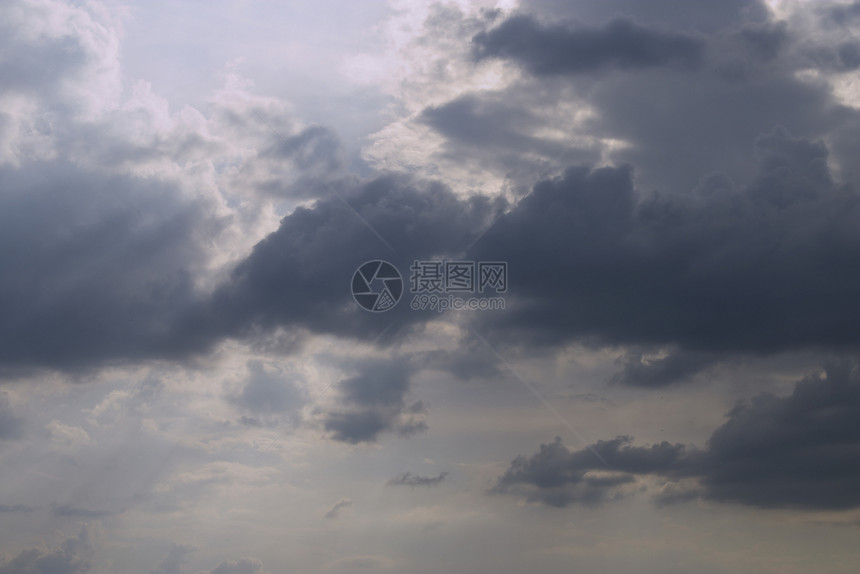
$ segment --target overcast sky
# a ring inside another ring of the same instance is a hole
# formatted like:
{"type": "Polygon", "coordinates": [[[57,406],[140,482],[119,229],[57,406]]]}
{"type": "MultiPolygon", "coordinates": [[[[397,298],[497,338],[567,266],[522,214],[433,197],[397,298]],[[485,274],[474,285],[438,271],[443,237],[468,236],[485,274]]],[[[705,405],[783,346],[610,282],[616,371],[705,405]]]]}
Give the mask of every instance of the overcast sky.
{"type": "Polygon", "coordinates": [[[860,1],[624,0],[99,1],[17,0],[0,3],[0,574],[522,574],[666,574],[854,574],[860,554],[860,1]],[[507,281],[460,292],[453,278],[430,296],[415,268],[448,270],[444,262],[506,270],[507,281]],[[432,309],[444,297],[480,308],[432,309]]]}

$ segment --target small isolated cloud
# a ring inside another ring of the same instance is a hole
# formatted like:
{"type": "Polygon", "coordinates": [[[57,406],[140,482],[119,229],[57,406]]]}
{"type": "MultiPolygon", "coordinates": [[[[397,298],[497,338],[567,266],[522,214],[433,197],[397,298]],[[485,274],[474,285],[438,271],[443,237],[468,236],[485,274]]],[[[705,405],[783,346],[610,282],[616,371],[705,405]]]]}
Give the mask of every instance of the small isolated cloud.
{"type": "Polygon", "coordinates": [[[395,360],[391,361],[367,361],[359,366],[359,374],[344,380],[338,384],[341,394],[339,407],[325,415],[323,425],[335,440],[355,444],[375,441],[383,432],[393,432],[405,437],[422,432],[428,428],[424,419],[425,406],[421,401],[409,404],[406,399],[410,389],[410,368],[404,361],[395,360]]]}
{"type": "Polygon", "coordinates": [[[333,507],[325,513],[324,518],[333,519],[338,517],[341,510],[350,506],[354,503],[349,499],[342,499],[333,505],[333,507]]]}
{"type": "Polygon", "coordinates": [[[435,476],[427,477],[413,474],[410,472],[406,472],[396,476],[388,481],[387,484],[393,486],[407,486],[411,487],[424,486],[430,487],[439,485],[449,476],[449,472],[442,472],[435,476]]]}

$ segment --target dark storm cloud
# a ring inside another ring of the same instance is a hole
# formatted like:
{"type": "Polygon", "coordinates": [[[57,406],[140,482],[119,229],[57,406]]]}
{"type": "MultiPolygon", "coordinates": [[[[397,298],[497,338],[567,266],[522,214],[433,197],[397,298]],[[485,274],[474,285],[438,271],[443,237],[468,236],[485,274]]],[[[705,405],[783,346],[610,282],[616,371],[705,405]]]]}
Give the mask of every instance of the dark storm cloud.
{"type": "Polygon", "coordinates": [[[694,193],[643,196],[634,191],[631,168],[571,169],[562,177],[542,182],[479,241],[469,255],[476,260],[508,260],[514,303],[505,313],[481,316],[484,332],[498,341],[518,342],[526,338],[543,344],[576,339],[609,344],[675,345],[688,354],[675,355],[646,369],[627,364],[627,377],[651,385],[670,381],[708,363],[711,353],[764,353],[797,348],[847,348],[860,342],[858,330],[860,275],[853,272],[860,253],[860,199],[852,189],[834,182],[828,170],[826,146],[790,136],[783,128],[755,140],[759,173],[749,185],[740,188],[718,173],[704,179],[694,193]]]}
{"type": "Polygon", "coordinates": [[[483,229],[502,204],[481,196],[460,200],[446,187],[440,184],[415,181],[404,176],[389,175],[358,185],[348,195],[320,200],[312,208],[299,208],[282,220],[279,228],[258,244],[248,258],[237,267],[229,281],[214,294],[207,319],[213,324],[200,323],[195,329],[242,336],[284,325],[304,328],[320,333],[332,333],[370,340],[393,324],[387,332],[389,337],[411,323],[425,319],[427,315],[412,311],[404,303],[383,315],[368,313],[358,308],[349,291],[351,276],[363,262],[381,258],[391,262],[405,274],[414,259],[423,259],[464,249],[483,229]]]}
{"type": "MultiPolygon", "coordinates": [[[[478,260],[506,260],[516,284],[509,311],[477,320],[502,329],[496,338],[550,345],[573,340],[677,349],[663,360],[645,362],[633,351],[619,381],[654,386],[686,378],[722,352],[766,352],[803,347],[838,348],[858,343],[852,324],[860,313],[851,295],[860,282],[851,272],[858,247],[855,195],[834,181],[826,162],[835,159],[843,178],[859,149],[860,115],[835,103],[827,87],[797,79],[791,53],[794,31],[765,18],[755,2],[695,3],[701,12],[721,13],[719,29],[699,26],[685,5],[674,21],[666,3],[656,1],[650,17],[637,2],[582,3],[583,24],[567,25],[521,13],[478,35],[474,41],[541,73],[620,67],[613,75],[572,74],[572,92],[595,109],[588,134],[628,142],[610,156],[636,167],[572,168],[564,177],[542,181],[486,234],[468,254],[478,260]],[[635,181],[673,183],[659,194],[634,190],[635,181]],[[682,54],[697,54],[698,69],[673,69],[682,54]],[[833,154],[813,138],[828,134],[833,154]],[[568,47],[583,45],[592,60],[568,47]],[[777,126],[783,124],[802,137],[794,138],[777,126]],[[703,41],[721,49],[702,53],[703,41]]],[[[277,352],[295,352],[305,333],[325,333],[366,341],[392,342],[431,316],[409,310],[406,300],[388,314],[369,314],[357,308],[347,288],[354,269],[367,260],[385,257],[405,273],[413,259],[455,256],[477,239],[506,203],[483,197],[461,199],[444,185],[390,173],[366,180],[339,178],[340,198],[330,194],[287,215],[209,297],[194,290],[196,275],[209,259],[205,246],[225,225],[204,202],[188,200],[170,183],[92,173],[67,164],[32,164],[0,170],[4,192],[0,201],[0,364],[5,368],[40,366],[69,369],[151,359],[188,359],[231,337],[277,352]],[[278,332],[288,332],[289,345],[269,344],[278,332]]],[[[443,148],[453,157],[467,158],[469,148],[506,149],[509,157],[553,154],[557,148],[534,135],[549,120],[537,120],[527,78],[514,92],[464,95],[425,110],[418,117],[447,138],[443,148]]],[[[271,148],[267,154],[315,170],[334,166],[336,142],[326,128],[312,127],[271,148]]],[[[371,439],[392,426],[388,415],[350,399],[355,408],[336,412],[326,424],[336,437],[371,439]]],[[[251,382],[238,399],[253,414],[266,407],[264,384],[251,382]]],[[[449,368],[465,372],[474,367],[452,355],[449,368]]],[[[582,150],[582,162],[597,162],[596,150],[582,150]]],[[[397,426],[403,433],[422,429],[418,422],[397,426]]],[[[851,48],[837,46],[846,62],[852,61],[851,48]]],[[[546,4],[563,19],[560,5],[546,4]]],[[[539,97],[553,99],[550,85],[539,97]]]]}
{"type": "Polygon", "coordinates": [[[645,447],[632,446],[629,436],[599,442],[592,447],[607,461],[604,466],[589,448],[571,452],[559,440],[540,447],[540,451],[531,457],[517,457],[495,486],[494,492],[513,494],[553,506],[602,501],[620,494],[612,480],[623,483],[645,475],[657,476],[675,483],[684,478],[697,480],[699,489],[686,489],[675,486],[663,490],[657,498],[658,503],[680,502],[701,496],[713,500],[768,508],[845,509],[860,507],[860,425],[860,371],[856,364],[840,363],[827,367],[825,375],[811,376],[799,382],[790,396],[785,397],[763,394],[729,412],[727,422],[713,432],[704,451],[667,443],[645,447]],[[614,478],[597,485],[587,483],[589,474],[602,471],[614,472],[614,478]]]}
{"type": "Polygon", "coordinates": [[[85,525],[80,528],[78,536],[67,538],[63,541],[59,548],[51,551],[40,548],[29,548],[22,551],[13,557],[6,557],[0,556],[0,574],[84,574],[91,570],[91,559],[94,552],[93,535],[91,528],[85,525]]]}
{"type": "Polygon", "coordinates": [[[391,486],[427,487],[438,486],[449,476],[449,472],[442,472],[435,476],[427,477],[413,474],[410,472],[405,472],[389,480],[387,484],[391,486]]]}
{"type": "Polygon", "coordinates": [[[547,75],[587,73],[613,68],[624,69],[673,65],[685,68],[696,67],[701,61],[705,47],[702,40],[689,34],[647,27],[625,18],[616,18],[599,27],[581,24],[541,24],[534,17],[522,14],[512,16],[493,29],[477,34],[473,39],[477,58],[507,58],[518,62],[535,75],[547,75]]]}
{"type": "MultiPolygon", "coordinates": [[[[385,256],[405,273],[413,259],[453,252],[469,244],[503,204],[480,196],[461,201],[447,187],[393,175],[358,184],[343,197],[324,199],[310,208],[301,208],[284,218],[279,229],[263,240],[210,299],[194,291],[194,274],[208,259],[202,244],[218,233],[224,223],[208,215],[212,207],[197,201],[184,200],[176,188],[155,181],[90,173],[64,164],[34,164],[20,169],[4,168],[0,171],[4,192],[0,198],[0,363],[7,368],[39,366],[66,369],[155,358],[186,359],[227,337],[259,338],[281,326],[371,339],[395,322],[390,335],[427,315],[408,311],[405,305],[382,317],[357,309],[348,289],[353,271],[363,262],[385,256]],[[396,248],[393,254],[375,233],[396,248]]],[[[254,409],[255,397],[247,396],[254,409]]]]}
{"type": "Polygon", "coordinates": [[[810,508],[854,508],[860,506],[860,455],[860,373],[856,364],[838,363],[827,367],[825,375],[810,376],[799,383],[789,397],[761,395],[748,404],[742,404],[729,413],[729,420],[712,434],[708,446],[708,466],[701,481],[710,498],[765,507],[792,506],[810,508]]]}
{"type": "Polygon", "coordinates": [[[422,417],[426,407],[419,401],[409,404],[406,399],[410,388],[410,369],[405,363],[398,361],[369,361],[359,366],[359,374],[343,380],[337,385],[341,394],[339,408],[324,415],[323,425],[335,440],[355,444],[375,441],[382,432],[395,432],[406,437],[426,430],[427,426],[422,417]]]}
{"type": "MultiPolygon", "coordinates": [[[[855,298],[860,278],[851,272],[860,250],[860,207],[852,190],[834,181],[828,169],[828,149],[821,143],[793,137],[781,127],[755,139],[756,175],[744,185],[716,173],[703,178],[692,194],[643,194],[635,191],[631,167],[573,168],[562,177],[543,181],[498,221],[467,254],[471,260],[508,260],[516,304],[503,313],[478,317],[479,325],[497,327],[495,339],[551,345],[576,339],[614,345],[675,346],[678,352],[646,366],[632,354],[621,379],[650,387],[683,378],[709,363],[712,353],[763,353],[796,348],[843,348],[860,342],[853,326],[860,314],[855,298]]],[[[218,224],[203,216],[204,206],[176,200],[174,191],[136,180],[89,177],[70,169],[44,168],[40,175],[45,184],[23,185],[21,170],[5,172],[12,189],[29,188],[30,193],[9,193],[0,200],[8,205],[0,250],[0,306],[6,319],[0,327],[0,357],[6,366],[35,365],[66,367],[151,358],[186,358],[227,337],[254,339],[281,327],[371,341],[385,330],[387,341],[430,316],[410,310],[405,302],[384,316],[358,310],[347,288],[353,272],[362,262],[384,256],[406,273],[412,260],[455,254],[475,239],[503,205],[482,197],[459,199],[444,186],[391,175],[357,185],[344,199],[328,198],[286,216],[207,301],[193,291],[190,267],[201,258],[200,233],[218,224]],[[396,248],[392,254],[366,223],[396,248]],[[109,193],[114,186],[123,186],[123,195],[109,193]]],[[[337,437],[368,441],[392,426],[390,416],[361,404],[362,385],[342,389],[355,409],[332,414],[327,426],[337,437]]],[[[251,381],[238,400],[251,411],[267,409],[263,383],[251,381]]],[[[418,424],[397,426],[403,433],[422,429],[418,424]]]]}
{"type": "Polygon", "coordinates": [[[160,356],[185,355],[200,343],[194,336],[173,337],[173,323],[188,313],[197,300],[192,285],[192,273],[205,259],[200,243],[217,231],[218,222],[208,217],[209,206],[197,201],[183,200],[175,187],[151,180],[97,174],[61,163],[35,164],[16,169],[7,167],[0,169],[0,307],[0,364],[7,367],[45,366],[63,368],[77,368],[101,362],[118,362],[160,356]]]}

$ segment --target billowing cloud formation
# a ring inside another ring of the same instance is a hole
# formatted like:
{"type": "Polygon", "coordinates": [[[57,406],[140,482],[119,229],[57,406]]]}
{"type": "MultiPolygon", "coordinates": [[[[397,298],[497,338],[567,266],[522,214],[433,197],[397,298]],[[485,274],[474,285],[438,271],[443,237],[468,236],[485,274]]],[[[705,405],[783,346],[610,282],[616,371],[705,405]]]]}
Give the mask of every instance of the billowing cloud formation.
{"type": "Polygon", "coordinates": [[[728,422],[713,432],[704,450],[665,442],[645,447],[632,446],[630,436],[592,444],[592,448],[572,452],[559,441],[541,446],[538,453],[530,457],[517,457],[494,487],[493,492],[514,494],[555,507],[603,502],[622,495],[625,491],[620,487],[648,474],[669,481],[669,488],[660,494],[658,502],[678,501],[700,496],[714,500],[768,508],[847,509],[860,507],[860,497],[856,485],[860,477],[860,430],[855,422],[860,414],[860,368],[857,364],[841,363],[827,368],[825,374],[811,376],[799,382],[790,396],[759,395],[748,404],[741,404],[728,414],[728,422]],[[681,480],[693,481],[697,488],[678,486],[681,480]],[[605,459],[605,465],[594,453],[605,459]]]}
{"type": "Polygon", "coordinates": [[[500,205],[481,195],[461,200],[446,187],[435,183],[416,181],[404,176],[389,175],[360,184],[343,196],[321,200],[310,208],[299,208],[282,220],[279,229],[257,244],[250,256],[239,264],[228,281],[214,293],[208,317],[214,324],[214,331],[236,336],[261,328],[268,329],[285,325],[306,328],[318,333],[331,333],[371,339],[397,318],[400,323],[421,319],[402,305],[381,319],[357,308],[348,289],[353,272],[365,261],[381,258],[391,261],[405,274],[413,259],[424,259],[465,249],[487,224],[500,205]]]}
{"type": "MultiPolygon", "coordinates": [[[[469,252],[476,260],[507,260],[516,283],[517,307],[490,320],[507,336],[549,343],[593,337],[606,344],[674,345],[695,352],[768,352],[796,348],[839,348],[859,342],[853,325],[860,311],[854,297],[860,278],[850,273],[860,248],[858,205],[851,187],[833,181],[824,144],[793,137],[784,128],[778,128],[755,140],[759,173],[748,185],[739,185],[718,173],[705,177],[692,193],[645,195],[635,192],[632,168],[570,169],[563,177],[544,181],[500,219],[469,252]]],[[[79,363],[154,357],[177,357],[204,350],[223,337],[240,337],[284,326],[365,339],[390,325],[353,307],[347,287],[353,269],[386,250],[365,222],[398,249],[390,258],[405,270],[412,259],[455,253],[477,237],[495,208],[484,196],[460,200],[444,187],[388,177],[363,184],[345,198],[361,217],[333,197],[285,217],[279,229],[264,240],[209,299],[196,293],[187,267],[200,251],[189,230],[207,226],[201,205],[179,201],[140,182],[142,209],[160,199],[177,214],[166,221],[137,214],[134,184],[124,181],[127,197],[121,201],[107,194],[111,180],[96,178],[79,192],[99,196],[99,225],[78,231],[91,212],[87,203],[69,201],[48,185],[25,196],[7,195],[18,214],[32,205],[32,219],[45,224],[3,227],[11,245],[30,245],[28,259],[18,250],[7,252],[2,285],[7,312],[0,355],[7,364],[74,366],[79,363]],[[123,240],[100,241],[112,229],[122,230],[123,240]],[[70,249],[83,254],[67,269],[70,249]],[[47,204],[38,190],[52,198],[47,204]]],[[[672,380],[711,360],[700,354],[695,361],[663,363],[663,376],[630,376],[648,385],[672,380]]],[[[346,414],[337,427],[384,428],[378,412],[346,414]]],[[[402,306],[390,318],[398,328],[427,318],[402,306]]],[[[63,173],[74,186],[78,173],[63,173]]]]}

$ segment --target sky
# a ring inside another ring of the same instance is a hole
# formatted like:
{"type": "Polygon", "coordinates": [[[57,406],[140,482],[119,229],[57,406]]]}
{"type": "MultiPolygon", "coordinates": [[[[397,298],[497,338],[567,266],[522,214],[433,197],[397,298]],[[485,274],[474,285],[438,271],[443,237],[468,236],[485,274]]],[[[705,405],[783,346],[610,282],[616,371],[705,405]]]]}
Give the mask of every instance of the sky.
{"type": "Polygon", "coordinates": [[[18,0],[0,3],[0,574],[500,574],[576,572],[580,574],[854,574],[860,561],[860,158],[860,2],[840,0],[506,0],[216,1],[18,0]]]}

